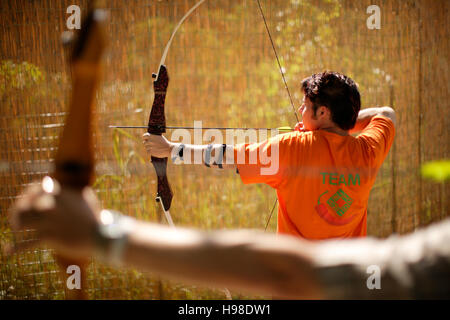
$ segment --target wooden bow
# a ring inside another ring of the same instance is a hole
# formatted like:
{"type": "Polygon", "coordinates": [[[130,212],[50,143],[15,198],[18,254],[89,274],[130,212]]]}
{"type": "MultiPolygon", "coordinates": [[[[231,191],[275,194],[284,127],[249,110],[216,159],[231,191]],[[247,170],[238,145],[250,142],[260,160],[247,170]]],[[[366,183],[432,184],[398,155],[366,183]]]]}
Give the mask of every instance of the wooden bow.
{"type": "MultiPolygon", "coordinates": [[[[149,118],[147,133],[157,135],[162,135],[165,131],[166,122],[165,117],[165,99],[169,81],[168,71],[164,65],[160,65],[158,74],[153,74],[154,81],[153,83],[155,96],[149,118]]],[[[164,213],[169,224],[173,227],[173,223],[169,211],[173,197],[173,193],[169,184],[166,172],[168,158],[159,158],[151,156],[151,161],[155,169],[157,176],[157,194],[156,199],[161,205],[164,213]]]]}
{"type": "MultiPolygon", "coordinates": [[[[168,72],[165,63],[166,58],[173,39],[177,31],[183,23],[205,0],[200,0],[183,16],[175,27],[161,57],[157,74],[151,74],[154,80],[153,84],[154,88],[154,99],[148,122],[147,132],[156,135],[160,135],[166,132],[165,107],[165,100],[169,79],[168,72]]],[[[173,193],[169,184],[166,172],[168,158],[161,158],[151,157],[151,161],[155,169],[157,176],[157,192],[156,201],[160,203],[168,223],[174,228],[174,224],[169,211],[173,197],[173,193]]]]}
{"type": "MultiPolygon", "coordinates": [[[[83,24],[77,39],[73,44],[69,62],[72,76],[72,89],[68,114],[63,132],[55,158],[55,171],[53,176],[64,187],[69,187],[80,191],[92,183],[94,171],[94,163],[92,125],[93,109],[95,102],[96,91],[101,77],[101,56],[106,46],[105,33],[102,25],[107,17],[105,11],[92,6],[83,24]]],[[[62,278],[67,279],[67,267],[73,264],[81,268],[81,289],[67,289],[66,281],[62,281],[65,286],[66,299],[87,299],[86,284],[86,268],[88,260],[80,261],[72,259],[62,253],[56,253],[56,259],[61,268],[62,278]]]]}

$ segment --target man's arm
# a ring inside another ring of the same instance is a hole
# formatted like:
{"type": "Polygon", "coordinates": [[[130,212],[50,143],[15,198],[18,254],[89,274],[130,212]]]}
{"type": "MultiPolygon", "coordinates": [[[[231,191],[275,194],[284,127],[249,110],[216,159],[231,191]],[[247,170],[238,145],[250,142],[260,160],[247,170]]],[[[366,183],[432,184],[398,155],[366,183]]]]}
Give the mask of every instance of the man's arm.
{"type": "Polygon", "coordinates": [[[218,231],[207,233],[191,229],[174,230],[164,226],[146,223],[139,223],[136,229],[130,234],[123,258],[127,265],[159,274],[175,280],[219,288],[224,287],[246,292],[273,296],[286,299],[370,299],[441,298],[450,297],[450,287],[446,284],[450,278],[450,220],[402,237],[392,237],[386,240],[372,238],[343,240],[332,240],[317,242],[306,241],[295,237],[269,234],[242,230],[218,231]]]}
{"type": "Polygon", "coordinates": [[[381,115],[386,117],[390,119],[394,124],[395,125],[396,120],[395,111],[391,108],[386,106],[384,107],[377,107],[364,109],[359,112],[357,120],[354,128],[350,130],[350,133],[355,133],[360,132],[366,128],[372,118],[378,115],[381,115]]]}
{"type": "Polygon", "coordinates": [[[161,158],[170,158],[174,161],[181,161],[186,164],[206,164],[211,167],[223,169],[236,169],[234,162],[234,150],[232,145],[215,144],[205,145],[198,145],[175,143],[168,140],[163,136],[149,134],[148,132],[143,135],[143,143],[148,154],[150,156],[161,158]]]}
{"type": "MultiPolygon", "coordinates": [[[[157,273],[171,279],[200,284],[218,288],[225,287],[251,293],[270,295],[287,298],[320,298],[321,294],[311,261],[314,244],[292,237],[283,237],[250,231],[219,231],[208,233],[196,230],[179,228],[175,229],[165,226],[134,220],[133,226],[127,229],[125,238],[108,237],[101,227],[112,220],[99,209],[98,202],[92,189],[86,189],[82,194],[69,189],[60,189],[55,181],[55,189],[49,190],[35,186],[27,190],[10,211],[11,228],[16,231],[34,229],[39,240],[17,243],[16,251],[21,251],[44,242],[56,250],[73,257],[85,257],[96,255],[106,263],[117,262],[119,256],[123,265],[157,273]]],[[[119,234],[121,223],[114,223],[114,234],[119,234]]]]}
{"type": "Polygon", "coordinates": [[[175,280],[218,288],[225,287],[246,292],[293,299],[310,298],[321,298],[322,294],[314,271],[311,257],[314,244],[291,237],[278,237],[258,232],[244,230],[205,232],[189,229],[180,229],[174,230],[164,226],[140,222],[135,231],[130,235],[124,255],[124,260],[128,265],[153,272],[175,280]]]}
{"type": "MultiPolygon", "coordinates": [[[[35,188],[25,192],[11,212],[11,223],[14,231],[35,229],[40,240],[48,243],[56,249],[72,256],[90,256],[97,252],[104,257],[110,257],[111,252],[122,257],[124,264],[160,274],[169,278],[216,287],[226,287],[238,290],[292,299],[307,298],[349,298],[353,299],[372,298],[450,298],[450,288],[447,283],[450,278],[450,220],[446,221],[411,235],[391,238],[387,240],[361,239],[310,242],[293,237],[243,231],[219,231],[207,233],[190,229],[174,229],[159,225],[136,221],[132,229],[127,229],[126,235],[119,240],[106,237],[101,231],[100,223],[103,219],[94,194],[90,188],[81,194],[68,189],[48,192],[43,189],[35,188]],[[379,277],[379,288],[370,287],[370,274],[379,277]]],[[[18,249],[25,249],[38,244],[36,241],[19,244],[18,249]]],[[[104,262],[112,262],[106,258],[104,262]]],[[[117,235],[117,225],[114,230],[117,235]]]]}

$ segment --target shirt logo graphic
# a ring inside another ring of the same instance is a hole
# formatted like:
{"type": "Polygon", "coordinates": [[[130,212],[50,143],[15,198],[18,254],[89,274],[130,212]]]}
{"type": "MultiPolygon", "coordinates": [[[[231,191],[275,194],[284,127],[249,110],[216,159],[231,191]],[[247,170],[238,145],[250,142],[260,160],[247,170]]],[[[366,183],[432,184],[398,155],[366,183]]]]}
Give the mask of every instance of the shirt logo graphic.
{"type": "Polygon", "coordinates": [[[328,193],[328,190],[319,195],[317,204],[315,207],[316,212],[318,213],[320,217],[330,224],[338,226],[347,224],[357,215],[355,214],[345,219],[341,218],[350,207],[353,201],[341,188],[336,193],[331,196],[325,203],[321,203],[321,197],[328,193]],[[326,203],[333,210],[335,214],[329,212],[326,203]]]}

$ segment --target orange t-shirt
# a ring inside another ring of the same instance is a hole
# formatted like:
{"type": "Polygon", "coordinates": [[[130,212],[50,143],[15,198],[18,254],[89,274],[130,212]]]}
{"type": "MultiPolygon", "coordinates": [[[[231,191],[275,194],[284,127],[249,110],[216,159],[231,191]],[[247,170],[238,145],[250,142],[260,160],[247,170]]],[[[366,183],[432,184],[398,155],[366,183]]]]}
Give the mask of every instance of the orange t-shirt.
{"type": "Polygon", "coordinates": [[[367,232],[366,222],[369,193],[374,183],[378,170],[382,164],[393,142],[395,132],[393,122],[385,116],[374,116],[364,130],[357,136],[344,136],[321,130],[305,132],[294,132],[279,135],[261,143],[236,145],[234,151],[235,159],[243,184],[258,183],[265,183],[276,189],[279,203],[278,210],[278,232],[302,237],[308,239],[340,238],[365,236],[367,232]],[[241,161],[245,155],[245,164],[241,161]]]}

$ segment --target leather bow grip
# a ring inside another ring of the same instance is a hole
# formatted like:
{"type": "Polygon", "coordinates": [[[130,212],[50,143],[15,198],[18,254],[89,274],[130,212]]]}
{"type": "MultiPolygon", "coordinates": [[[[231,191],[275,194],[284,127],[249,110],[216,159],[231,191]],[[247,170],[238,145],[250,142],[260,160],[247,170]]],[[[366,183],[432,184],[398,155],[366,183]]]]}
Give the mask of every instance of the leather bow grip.
{"type": "Polygon", "coordinates": [[[161,199],[164,210],[168,211],[170,208],[173,196],[173,193],[170,186],[166,173],[167,164],[168,158],[161,158],[151,157],[151,161],[155,169],[157,176],[157,201],[161,199]]]}

